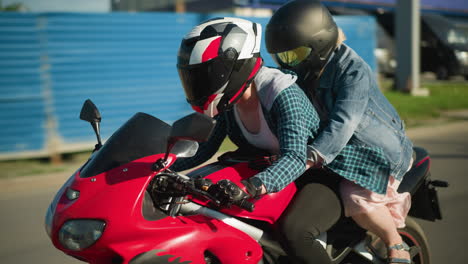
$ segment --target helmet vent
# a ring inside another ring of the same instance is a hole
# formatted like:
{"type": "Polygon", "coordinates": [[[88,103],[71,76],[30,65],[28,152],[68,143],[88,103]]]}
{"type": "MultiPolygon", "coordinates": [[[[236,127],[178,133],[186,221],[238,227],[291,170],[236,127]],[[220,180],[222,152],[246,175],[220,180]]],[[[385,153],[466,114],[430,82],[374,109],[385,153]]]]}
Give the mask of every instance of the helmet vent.
{"type": "Polygon", "coordinates": [[[204,39],[214,37],[219,35],[215,28],[211,26],[207,26],[200,34],[200,39],[204,39]]]}

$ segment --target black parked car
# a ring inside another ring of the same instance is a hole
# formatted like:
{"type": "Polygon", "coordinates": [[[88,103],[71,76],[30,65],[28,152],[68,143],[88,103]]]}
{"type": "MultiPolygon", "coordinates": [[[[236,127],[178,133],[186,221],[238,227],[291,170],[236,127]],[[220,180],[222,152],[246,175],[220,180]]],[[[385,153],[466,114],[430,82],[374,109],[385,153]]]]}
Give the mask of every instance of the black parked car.
{"type": "Polygon", "coordinates": [[[433,14],[426,14],[422,16],[422,22],[421,59],[421,63],[422,71],[431,71],[435,73],[438,79],[444,80],[454,75],[461,75],[468,79],[468,22],[446,18],[442,16],[433,14]]]}
{"type": "MultiPolygon", "coordinates": [[[[421,48],[420,52],[421,60],[421,72],[434,72],[438,80],[446,80],[450,77],[456,75],[461,75],[468,79],[468,20],[450,18],[435,14],[421,14],[421,48]]],[[[379,23],[393,39],[394,34],[394,26],[393,13],[385,13],[383,14],[375,14],[379,23]]],[[[388,49],[388,58],[379,58],[377,55],[377,60],[383,63],[392,61],[394,47],[384,49],[388,49]]],[[[386,67],[383,70],[386,75],[391,75],[392,68],[386,67]]],[[[386,45],[394,46],[393,41],[385,41],[386,45]]]]}

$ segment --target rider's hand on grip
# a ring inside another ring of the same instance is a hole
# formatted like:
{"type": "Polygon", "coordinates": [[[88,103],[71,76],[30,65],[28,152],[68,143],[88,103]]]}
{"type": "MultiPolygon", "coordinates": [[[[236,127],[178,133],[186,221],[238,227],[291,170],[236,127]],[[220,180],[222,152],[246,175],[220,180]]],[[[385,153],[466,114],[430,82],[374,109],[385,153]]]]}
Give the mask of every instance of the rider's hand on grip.
{"type": "Polygon", "coordinates": [[[250,196],[246,193],[239,187],[234,183],[230,181],[225,179],[226,180],[221,180],[214,184],[209,187],[207,192],[215,198],[216,198],[221,206],[229,207],[234,204],[245,209],[249,209],[252,207],[246,203],[246,199],[250,196]]]}

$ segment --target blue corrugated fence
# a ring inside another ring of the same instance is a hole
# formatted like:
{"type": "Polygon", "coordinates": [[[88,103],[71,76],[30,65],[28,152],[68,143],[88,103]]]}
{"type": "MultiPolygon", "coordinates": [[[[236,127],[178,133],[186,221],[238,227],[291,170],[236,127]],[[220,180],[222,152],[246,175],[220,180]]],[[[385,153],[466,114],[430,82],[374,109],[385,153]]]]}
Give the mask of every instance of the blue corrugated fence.
{"type": "Polygon", "coordinates": [[[38,15],[0,13],[0,126],[0,153],[38,151],[44,148],[46,136],[45,128],[46,124],[46,117],[42,75],[44,71],[41,60],[41,43],[40,32],[38,28],[38,15]]]}
{"type": "MultiPolygon", "coordinates": [[[[207,19],[224,15],[216,14],[134,13],[83,14],[79,13],[46,13],[40,14],[0,13],[0,143],[0,159],[23,156],[37,156],[89,148],[95,139],[89,124],[77,119],[84,99],[91,98],[102,112],[102,138],[106,138],[126,120],[136,112],[147,112],[169,123],[192,111],[185,101],[176,70],[176,55],[181,38],[195,25],[207,19]]],[[[359,53],[375,68],[374,50],[375,40],[375,21],[370,17],[337,17],[337,22],[344,30],[348,38],[347,43],[359,53]]],[[[267,66],[275,65],[263,46],[261,52],[267,66]]],[[[248,18],[265,26],[269,18],[248,18]]]]}

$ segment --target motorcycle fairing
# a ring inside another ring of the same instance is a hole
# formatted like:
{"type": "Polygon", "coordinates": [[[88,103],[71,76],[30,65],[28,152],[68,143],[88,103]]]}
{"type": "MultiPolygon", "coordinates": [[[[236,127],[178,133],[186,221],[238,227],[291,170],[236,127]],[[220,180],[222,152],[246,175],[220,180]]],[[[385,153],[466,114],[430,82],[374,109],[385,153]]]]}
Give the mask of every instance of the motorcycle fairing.
{"type": "MultiPolygon", "coordinates": [[[[232,216],[257,220],[264,221],[270,224],[274,224],[279,218],[286,208],[295,194],[297,189],[295,184],[291,183],[281,191],[261,196],[259,200],[252,199],[249,201],[254,203],[256,208],[253,212],[249,212],[238,207],[232,207],[228,209],[222,209],[221,212],[232,216]]],[[[258,171],[250,168],[249,169],[248,162],[240,162],[236,164],[231,164],[225,166],[219,163],[210,164],[189,173],[192,176],[200,175],[202,176],[209,172],[209,175],[205,177],[209,179],[215,183],[220,180],[227,179],[244,188],[241,180],[246,179],[258,173],[258,171]]],[[[202,200],[197,202],[203,204],[202,200]]]]}
{"type": "Polygon", "coordinates": [[[65,251],[65,253],[86,261],[94,260],[90,264],[111,264],[113,260],[118,260],[118,264],[135,264],[158,263],[162,260],[168,260],[172,263],[206,264],[204,257],[207,251],[217,257],[223,264],[236,264],[240,263],[257,264],[262,258],[262,252],[260,244],[244,233],[218,220],[198,215],[188,216],[170,217],[157,221],[157,225],[146,225],[139,228],[132,226],[127,230],[119,230],[114,228],[112,236],[108,236],[108,241],[104,240],[100,241],[88,249],[79,252],[65,251]]]}
{"type": "Polygon", "coordinates": [[[262,258],[262,250],[260,244],[244,233],[228,225],[221,221],[200,215],[195,215],[191,216],[182,216],[175,218],[178,224],[172,224],[172,230],[171,226],[167,226],[165,234],[161,234],[156,243],[143,250],[143,254],[130,254],[127,256],[133,255],[130,260],[123,252],[128,250],[132,244],[124,244],[112,246],[113,250],[124,256],[124,263],[136,264],[151,263],[159,263],[156,261],[164,258],[177,263],[205,264],[204,253],[209,252],[220,260],[221,263],[230,264],[246,263],[257,264],[262,258]],[[186,226],[180,234],[173,232],[177,232],[185,226],[186,226]],[[150,262],[143,262],[145,260],[150,262]]]}
{"type": "MultiPolygon", "coordinates": [[[[68,182],[64,187],[64,191],[58,193],[58,201],[55,208],[54,217],[52,224],[52,240],[55,246],[60,249],[67,252],[74,253],[62,247],[58,240],[58,232],[65,221],[75,219],[96,219],[106,221],[106,230],[96,244],[106,240],[106,237],[114,235],[112,230],[123,229],[128,229],[128,221],[133,221],[142,222],[146,221],[142,214],[142,203],[147,186],[155,173],[152,169],[152,164],[157,160],[163,157],[164,154],[152,155],[154,156],[145,157],[123,165],[119,166],[90,178],[82,178],[79,171],[74,175],[72,180],[68,182]],[[80,192],[79,198],[70,201],[66,196],[66,191],[67,187],[80,192]]],[[[170,154],[168,162],[169,166],[174,160],[174,155],[170,154]]],[[[125,234],[132,236],[130,232],[125,234]]]]}
{"type": "MultiPolygon", "coordinates": [[[[181,257],[179,261],[192,261],[189,263],[204,263],[204,251],[208,251],[218,257],[224,263],[258,263],[262,257],[262,251],[260,245],[247,234],[218,220],[201,215],[170,217],[148,220],[143,215],[143,203],[148,185],[156,172],[152,171],[152,163],[165,155],[159,154],[136,160],[127,164],[119,166],[90,178],[82,178],[78,171],[64,187],[65,191],[59,192],[58,202],[55,210],[51,237],[55,247],[76,258],[98,264],[111,263],[111,259],[120,259],[122,264],[127,264],[138,255],[154,250],[159,250],[157,256],[172,255],[171,260],[181,257]],[[58,240],[58,233],[62,225],[67,221],[75,219],[95,219],[105,221],[106,226],[101,238],[90,247],[80,251],[74,251],[64,248],[58,240]],[[79,198],[70,201],[66,196],[67,187],[80,192],[79,198]]],[[[167,166],[171,165],[175,157],[172,153],[168,160],[167,166]]]]}
{"type": "Polygon", "coordinates": [[[129,263],[130,264],[140,264],[151,263],[156,264],[160,263],[162,264],[166,263],[183,264],[188,264],[192,262],[190,261],[182,261],[181,258],[176,256],[167,254],[168,255],[159,255],[157,254],[165,251],[156,249],[141,254],[132,259],[129,263]]]}

